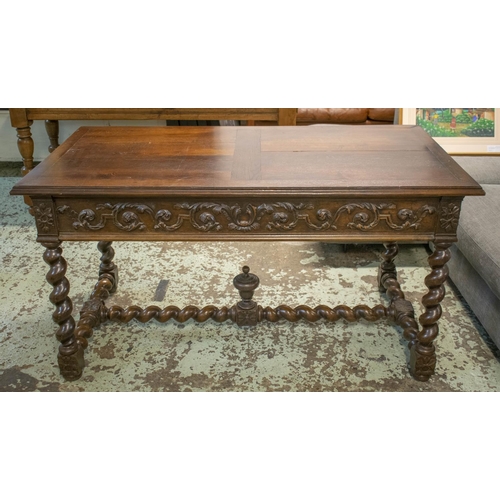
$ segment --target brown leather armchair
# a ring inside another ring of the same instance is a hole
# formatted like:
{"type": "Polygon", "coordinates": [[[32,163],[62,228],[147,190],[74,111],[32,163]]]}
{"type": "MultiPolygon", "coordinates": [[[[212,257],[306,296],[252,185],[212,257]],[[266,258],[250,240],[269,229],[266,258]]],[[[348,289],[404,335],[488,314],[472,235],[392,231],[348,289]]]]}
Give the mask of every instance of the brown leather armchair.
{"type": "Polygon", "coordinates": [[[394,124],[394,121],[396,108],[298,108],[297,118],[296,121],[297,125],[308,125],[321,123],[330,124],[394,124]]]}

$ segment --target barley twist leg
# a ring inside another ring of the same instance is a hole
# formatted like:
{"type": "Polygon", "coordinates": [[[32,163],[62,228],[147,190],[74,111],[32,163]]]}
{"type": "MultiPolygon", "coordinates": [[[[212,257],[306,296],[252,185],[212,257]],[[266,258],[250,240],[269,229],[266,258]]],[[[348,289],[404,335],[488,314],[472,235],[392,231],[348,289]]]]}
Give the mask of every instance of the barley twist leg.
{"type": "Polygon", "coordinates": [[[76,327],[75,334],[78,342],[85,348],[87,347],[89,338],[93,335],[93,330],[98,327],[108,319],[107,315],[108,311],[105,302],[109,295],[116,291],[118,282],[118,271],[117,266],[112,262],[115,254],[111,241],[99,241],[97,247],[101,253],[101,263],[99,267],[99,277],[89,300],[84,303],[81,311],[79,320],[76,327]]]}
{"type": "Polygon", "coordinates": [[[385,285],[385,281],[390,278],[397,280],[397,274],[396,267],[394,261],[397,256],[399,249],[398,244],[394,242],[384,243],[385,250],[382,256],[382,261],[379,267],[378,279],[379,291],[384,294],[388,286],[385,285]]]}
{"type": "Polygon", "coordinates": [[[385,293],[390,300],[389,315],[397,325],[403,328],[403,335],[405,339],[409,341],[409,349],[415,343],[418,332],[418,325],[415,319],[413,305],[407,300],[406,300],[397,276],[397,270],[394,262],[399,250],[397,243],[392,242],[384,244],[386,250],[383,255],[383,260],[379,268],[378,282],[380,291],[385,293]]]}
{"type": "Polygon", "coordinates": [[[118,267],[114,264],[113,259],[115,254],[114,250],[112,246],[113,241],[99,241],[97,247],[102,254],[100,259],[101,263],[99,269],[99,280],[106,278],[110,280],[112,284],[112,286],[109,292],[111,294],[115,292],[117,288],[118,284],[118,267]]]}
{"type": "Polygon", "coordinates": [[[60,343],[58,357],[58,362],[61,375],[67,380],[75,380],[81,377],[84,365],[84,356],[83,347],[78,343],[74,334],[75,326],[75,322],[71,312],[73,308],[71,299],[68,296],[70,285],[65,275],[67,267],[65,259],[62,256],[62,249],[59,242],[52,242],[48,243],[42,243],[46,249],[43,256],[44,260],[51,267],[46,276],[47,281],[53,286],[53,290],[50,295],[50,301],[56,308],[52,316],[54,321],[58,326],[56,337],[60,343]]]}
{"type": "Polygon", "coordinates": [[[80,317],[76,326],[75,335],[78,343],[82,345],[84,349],[88,347],[88,340],[93,334],[93,330],[98,327],[103,323],[107,321],[107,314],[108,310],[105,304],[105,300],[109,297],[113,283],[107,277],[103,277],[96,284],[89,300],[84,303],[80,312],[80,317]]]}
{"type": "Polygon", "coordinates": [[[449,249],[452,243],[436,243],[434,252],[430,256],[428,260],[432,271],[425,279],[425,283],[429,291],[422,299],[422,303],[425,308],[425,312],[420,316],[419,321],[422,327],[418,334],[415,342],[411,349],[410,370],[414,378],[421,381],[427,381],[434,373],[436,362],[436,358],[434,342],[439,332],[438,323],[442,313],[442,309],[440,304],[445,296],[445,289],[444,284],[448,276],[448,269],[446,265],[451,256],[449,249]]]}

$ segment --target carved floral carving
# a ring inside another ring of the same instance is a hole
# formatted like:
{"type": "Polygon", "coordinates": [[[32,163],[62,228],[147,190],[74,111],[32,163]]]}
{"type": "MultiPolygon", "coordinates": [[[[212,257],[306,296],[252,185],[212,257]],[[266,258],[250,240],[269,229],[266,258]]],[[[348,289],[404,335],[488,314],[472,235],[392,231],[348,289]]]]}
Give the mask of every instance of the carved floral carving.
{"type": "Polygon", "coordinates": [[[236,307],[236,322],[238,326],[255,326],[259,321],[259,309],[256,304],[254,308],[248,309],[243,309],[240,307],[236,307]]]}
{"type": "Polygon", "coordinates": [[[34,206],[34,214],[39,230],[43,232],[48,232],[54,225],[54,216],[53,211],[51,206],[44,203],[34,206]]]}
{"type": "Polygon", "coordinates": [[[456,204],[450,203],[447,205],[441,207],[440,220],[441,227],[446,231],[455,231],[458,227],[460,212],[460,207],[456,204]]]}
{"type": "Polygon", "coordinates": [[[349,229],[364,231],[369,231],[383,222],[390,228],[397,231],[413,228],[418,229],[422,220],[428,215],[436,212],[436,208],[425,204],[417,210],[402,208],[396,212],[396,205],[392,203],[352,203],[341,206],[333,213],[325,208],[316,209],[311,203],[296,203],[283,202],[241,205],[237,204],[230,205],[212,202],[176,203],[173,208],[175,213],[165,208],[156,211],[146,204],[124,203],[114,204],[106,203],[96,205],[95,209],[87,208],[77,212],[66,204],[58,208],[59,214],[66,214],[74,220],[73,225],[74,229],[85,229],[95,231],[103,229],[109,219],[120,230],[126,231],[143,230],[148,226],[141,216],[146,214],[154,221],[153,230],[175,232],[187,221],[196,230],[206,232],[227,229],[233,231],[251,232],[263,227],[270,231],[292,231],[302,221],[311,229],[318,231],[338,230],[336,223],[342,215],[353,216],[343,226],[349,229]]]}

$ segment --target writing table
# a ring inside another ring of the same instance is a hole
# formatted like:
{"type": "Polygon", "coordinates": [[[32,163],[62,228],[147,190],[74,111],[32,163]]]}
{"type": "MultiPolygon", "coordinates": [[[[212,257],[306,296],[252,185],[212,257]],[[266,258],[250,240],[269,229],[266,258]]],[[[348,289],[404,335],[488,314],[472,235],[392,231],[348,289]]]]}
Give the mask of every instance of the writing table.
{"type": "Polygon", "coordinates": [[[254,326],[260,321],[375,320],[388,319],[401,327],[410,349],[409,367],[414,379],[426,381],[434,372],[436,362],[435,347],[451,244],[457,240],[456,232],[464,196],[485,194],[481,187],[429,136],[418,126],[314,126],[304,127],[82,127],[12,188],[11,194],[31,196],[39,242],[45,247],[44,260],[50,267],[46,280],[54,287],[49,299],[55,306],[53,317],[58,326],[56,336],[60,343],[58,357],[61,375],[71,381],[82,375],[85,348],[94,328],[107,321],[156,320],[234,321],[240,326],[254,326]],[[112,242],[121,240],[150,241],[310,240],[337,243],[384,243],[385,249],[378,273],[379,290],[389,297],[389,306],[312,305],[263,307],[252,299],[260,279],[246,267],[233,280],[242,300],[230,307],[198,306],[174,307],[106,306],[105,299],[116,290],[119,280],[112,242]],[[78,323],[74,321],[62,241],[98,241],[101,259],[97,283],[81,311],[78,323]],[[417,320],[411,303],[406,300],[398,280],[395,262],[399,243],[433,242],[435,248],[429,258],[430,271],[425,281],[428,292],[421,298],[424,311],[417,320]]]}

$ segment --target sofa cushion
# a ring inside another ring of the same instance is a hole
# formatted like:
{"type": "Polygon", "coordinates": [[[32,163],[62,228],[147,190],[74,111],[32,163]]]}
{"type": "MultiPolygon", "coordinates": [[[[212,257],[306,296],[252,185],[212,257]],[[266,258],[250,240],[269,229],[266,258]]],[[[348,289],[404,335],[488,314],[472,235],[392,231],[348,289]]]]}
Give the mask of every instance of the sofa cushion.
{"type": "Polygon", "coordinates": [[[485,184],[481,186],[486,191],[486,196],[475,196],[465,197],[462,206],[459,225],[457,230],[458,240],[457,246],[464,255],[489,286],[497,297],[500,297],[500,232],[498,228],[498,217],[500,213],[500,185],[491,185],[485,184]]]}
{"type": "Polygon", "coordinates": [[[500,156],[454,156],[455,161],[480,184],[500,184],[500,156]]]}
{"type": "Polygon", "coordinates": [[[451,281],[455,284],[463,297],[483,326],[492,340],[500,349],[500,299],[485,283],[483,279],[454,244],[451,248],[452,256],[448,264],[451,281]]]}
{"type": "Polygon", "coordinates": [[[335,123],[339,124],[362,123],[366,122],[368,115],[368,108],[298,108],[297,119],[297,123],[335,123]]]}
{"type": "Polygon", "coordinates": [[[380,121],[385,122],[394,123],[395,113],[395,108],[368,108],[368,119],[374,121],[380,121]]]}

